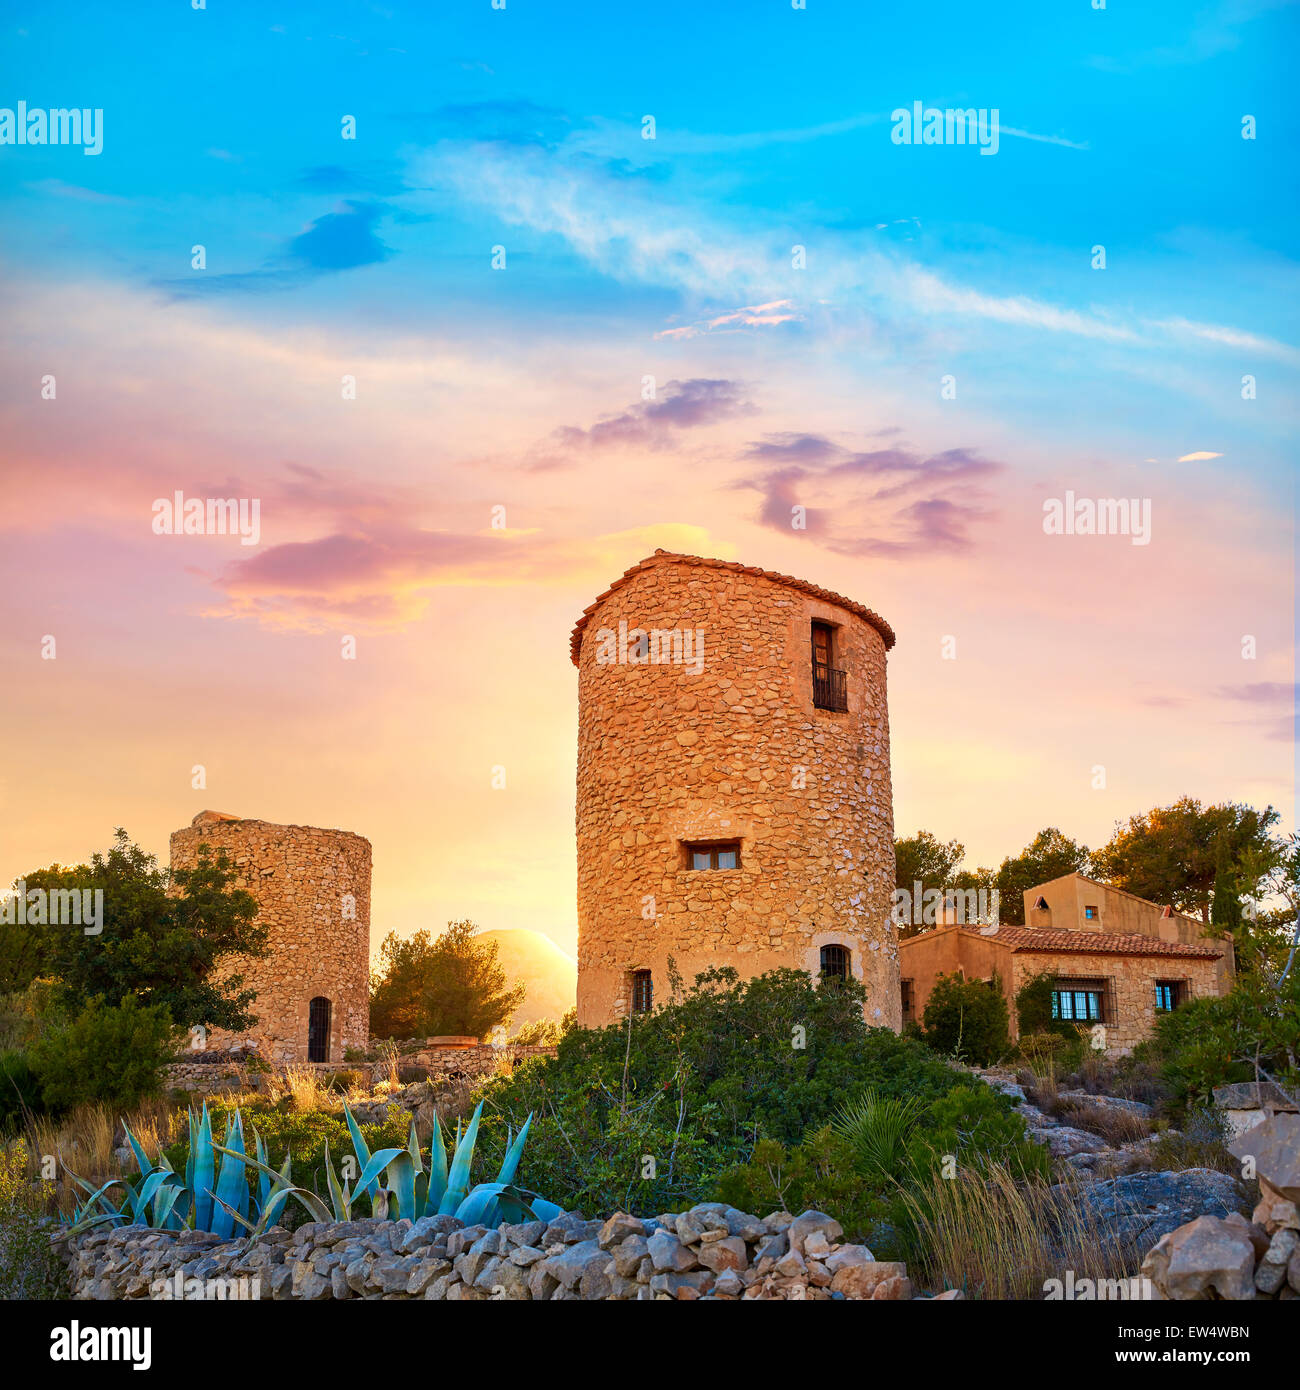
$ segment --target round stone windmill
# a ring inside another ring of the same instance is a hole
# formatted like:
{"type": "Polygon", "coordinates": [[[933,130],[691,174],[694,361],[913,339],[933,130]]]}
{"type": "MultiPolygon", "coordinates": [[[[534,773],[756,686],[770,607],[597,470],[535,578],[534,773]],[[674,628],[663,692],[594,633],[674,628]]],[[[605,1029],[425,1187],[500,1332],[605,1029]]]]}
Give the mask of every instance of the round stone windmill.
{"type": "Polygon", "coordinates": [[[792,577],[734,563],[657,551],[617,579],[585,612],[572,633],[571,656],[580,673],[577,795],[579,1024],[597,1027],[667,999],[670,957],[687,987],[708,966],[731,965],[745,977],[792,966],[820,975],[852,975],[866,987],[870,1023],[901,1027],[896,934],[890,916],[895,877],[885,659],[895,637],[886,621],[860,604],[792,577]]]}

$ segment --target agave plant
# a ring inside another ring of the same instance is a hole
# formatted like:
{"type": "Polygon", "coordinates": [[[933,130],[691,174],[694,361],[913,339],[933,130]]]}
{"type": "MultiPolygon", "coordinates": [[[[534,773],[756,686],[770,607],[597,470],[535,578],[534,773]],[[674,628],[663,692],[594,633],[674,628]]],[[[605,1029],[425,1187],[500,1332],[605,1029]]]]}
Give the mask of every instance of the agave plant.
{"type": "MultiPolygon", "coordinates": [[[[354,1188],[347,1177],[340,1179],[326,1145],[325,1172],[329,1206],[319,1195],[292,1190],[317,1221],[350,1220],[357,1199],[366,1198],[371,1215],[384,1219],[414,1219],[433,1214],[452,1214],[465,1223],[490,1225],[527,1219],[553,1220],[563,1209],[514,1184],[532,1116],[512,1139],[495,1181],[468,1187],[482,1108],[481,1101],[463,1135],[459,1131],[449,1166],[440,1119],[435,1110],[427,1168],[412,1118],[408,1146],[371,1152],[347,1103],[343,1106],[359,1172],[354,1188]]],[[[261,1158],[247,1161],[265,1178],[276,1175],[261,1158]]]]}
{"type": "Polygon", "coordinates": [[[291,1198],[303,1206],[313,1220],[325,1222],[351,1220],[355,1203],[364,1197],[371,1216],[392,1219],[438,1214],[453,1214],[466,1224],[496,1225],[505,1220],[552,1219],[563,1209],[514,1184],[532,1116],[512,1139],[495,1182],[468,1187],[482,1108],[481,1101],[463,1135],[458,1131],[450,1165],[440,1122],[435,1111],[427,1169],[412,1119],[408,1147],[370,1150],[348,1105],[344,1107],[358,1171],[355,1188],[346,1176],[341,1182],[326,1143],[324,1164],[328,1199],[294,1184],[289,1154],[279,1170],[271,1166],[264,1142],[254,1127],[254,1156],[247,1153],[242,1114],[237,1108],[228,1119],[224,1143],[215,1142],[206,1101],[200,1114],[189,1113],[190,1145],[184,1174],[176,1173],[162,1153],[152,1166],[141,1144],[124,1124],[139,1173],[137,1182],[115,1177],[96,1188],[63,1165],[87,1198],[75,1211],[70,1229],[80,1231],[103,1225],[145,1224],[160,1230],[199,1229],[228,1238],[239,1228],[256,1239],[275,1223],[291,1198]],[[257,1175],[257,1196],[249,1191],[248,1172],[257,1175]],[[119,1187],[125,1193],[117,1206],[108,1195],[119,1187]]]}

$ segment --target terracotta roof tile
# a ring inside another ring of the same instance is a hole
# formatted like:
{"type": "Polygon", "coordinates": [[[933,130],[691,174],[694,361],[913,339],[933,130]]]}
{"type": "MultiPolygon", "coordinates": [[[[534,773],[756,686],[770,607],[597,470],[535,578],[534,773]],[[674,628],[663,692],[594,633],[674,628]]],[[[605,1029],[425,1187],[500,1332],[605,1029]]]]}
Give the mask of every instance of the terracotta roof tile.
{"type": "Polygon", "coordinates": [[[895,633],[887,621],[865,606],[838,594],[792,576],[734,562],[656,550],[653,554],[627,570],[605,590],[592,605],[584,609],[571,634],[571,658],[575,666],[579,665],[582,637],[590,617],[602,602],[640,572],[660,565],[673,563],[727,570],[768,579],[827,602],[832,603],[864,619],[880,633],[887,651],[895,644],[895,633]]]}
{"type": "MultiPolygon", "coordinates": [[[[1126,935],[1076,930],[1000,926],[987,937],[1008,945],[1012,951],[1028,950],[1098,954],[1173,956],[1216,958],[1224,955],[1225,947],[1209,942],[1190,944],[1171,942],[1140,935],[1126,935]]],[[[964,929],[981,935],[978,928],[964,929]]]]}

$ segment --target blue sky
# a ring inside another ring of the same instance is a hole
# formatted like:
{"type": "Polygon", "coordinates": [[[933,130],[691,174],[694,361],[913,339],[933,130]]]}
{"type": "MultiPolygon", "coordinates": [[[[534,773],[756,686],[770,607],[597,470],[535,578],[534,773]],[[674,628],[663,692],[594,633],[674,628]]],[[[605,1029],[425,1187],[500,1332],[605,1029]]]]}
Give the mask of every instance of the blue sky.
{"type": "MultiPolygon", "coordinates": [[[[1300,125],[1290,77],[1300,6],[1282,1],[884,6],[821,0],[624,7],[592,3],[276,6],[211,0],[209,5],[9,5],[0,32],[0,106],[103,108],[104,150],[0,146],[0,310],[7,324],[0,416],[16,466],[8,552],[34,599],[96,628],[97,556],[119,576],[111,703],[129,720],[137,682],[192,700],[170,657],[220,650],[203,697],[247,719],[290,708],[308,634],[374,619],[380,700],[412,698],[485,730],[517,723],[430,654],[464,634],[446,585],[482,617],[503,594],[528,609],[541,734],[514,754],[465,738],[466,779],[512,756],[536,771],[536,791],[517,794],[519,824],[555,827],[531,867],[496,845],[499,799],[438,824],[446,914],[521,926],[525,901],[546,900],[543,926],[571,945],[571,673],[564,664],[566,626],[611,578],[660,543],[799,573],[877,607],[901,634],[891,665],[897,822],[969,839],[972,859],[997,861],[1051,822],[1096,844],[1115,818],[1186,793],[1292,805],[1294,465],[1300,344],[1295,171],[1300,125]],[[263,548],[177,561],[138,530],[153,496],[229,484],[266,499],[263,548]],[[1066,491],[1154,499],[1154,540],[1142,551],[1044,546],[1040,506],[1066,491]],[[999,150],[893,144],[890,113],[913,104],[998,110],[999,150]],[[495,503],[512,515],[506,548],[486,554],[480,531],[495,503]],[[938,635],[966,633],[961,677],[935,665],[938,635]],[[59,409],[45,409],[30,385],[45,370],[60,375],[59,409]],[[795,537],[780,518],[806,500],[820,525],[795,537]],[[1112,766],[1114,796],[1093,795],[1081,768],[1112,766]],[[337,408],[344,372],[362,383],[352,408],[337,408]],[[509,885],[500,901],[475,897],[491,873],[509,885]],[[42,570],[41,528],[66,559],[42,570]],[[1256,665],[1242,665],[1241,635],[1258,637],[1256,665]]],[[[310,720],[266,735],[279,765],[252,748],[216,805],[273,819],[376,824],[425,871],[434,828],[388,822],[391,786],[420,764],[394,711],[378,703],[369,716],[393,762],[368,803],[353,768],[322,767],[310,720]],[[305,810],[286,789],[316,788],[305,810]]],[[[178,822],[173,796],[141,784],[138,809],[85,803],[85,853],[123,818],[161,839],[178,822]]],[[[122,740],[119,786],[160,746],[190,767],[192,728],[154,722],[122,740]]],[[[24,829],[29,860],[70,857],[62,804],[24,829]]],[[[356,689],[316,673],[320,718],[355,718],[356,689]]],[[[443,795],[461,809],[459,750],[428,753],[443,795]]],[[[405,926],[424,900],[413,880],[388,885],[405,926]]],[[[58,720],[59,702],[33,696],[30,718],[58,720]]]]}

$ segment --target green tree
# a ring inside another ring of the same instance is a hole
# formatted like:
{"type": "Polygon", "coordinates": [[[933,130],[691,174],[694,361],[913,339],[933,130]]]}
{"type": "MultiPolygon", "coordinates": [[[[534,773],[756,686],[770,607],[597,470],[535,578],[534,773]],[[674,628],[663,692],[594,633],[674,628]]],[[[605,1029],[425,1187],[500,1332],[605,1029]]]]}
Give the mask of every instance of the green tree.
{"type": "Polygon", "coordinates": [[[898,923],[899,939],[908,939],[926,928],[921,919],[925,893],[934,890],[941,891],[953,885],[954,874],[965,853],[965,847],[955,839],[944,844],[928,831],[922,830],[915,835],[895,840],[896,872],[896,888],[908,895],[906,901],[910,908],[898,923]]]}
{"type": "Polygon", "coordinates": [[[498,1025],[506,1023],[523,1001],[527,989],[522,983],[511,988],[499,963],[496,941],[476,941],[477,925],[467,920],[448,923],[447,929],[436,938],[423,929],[404,939],[390,931],[380,946],[380,968],[371,975],[371,1029],[374,1036],[397,1038],[455,1034],[482,1038],[498,1025]]]}
{"type": "Polygon", "coordinates": [[[995,883],[1000,895],[1000,921],[1008,925],[1023,925],[1025,921],[1023,893],[1029,888],[1065,875],[1086,870],[1090,859],[1089,848],[1071,839],[1054,826],[1039,831],[1032,842],[1017,857],[1004,859],[996,874],[995,883]]]}
{"type": "Polygon", "coordinates": [[[103,1102],[119,1110],[134,1106],[146,1096],[156,1095],[161,1089],[162,1069],[175,1058],[184,1035],[173,1023],[165,1004],[142,1005],[134,994],[126,994],[118,1005],[107,1005],[101,998],[90,999],[74,1018],[47,1031],[31,1048],[30,1063],[40,1081],[45,1106],[58,1111],[87,1102],[103,1102]]]}
{"type": "Polygon", "coordinates": [[[984,1066],[991,1065],[1009,1050],[1009,1011],[997,973],[988,981],[970,980],[955,972],[937,977],[927,1000],[922,1019],[925,1040],[935,1051],[984,1066]]]}
{"type": "Polygon", "coordinates": [[[163,872],[153,857],[131,842],[123,829],[116,830],[114,846],[79,868],[53,867],[26,875],[29,888],[103,890],[103,930],[94,935],[77,926],[46,926],[46,960],[70,1008],[76,1009],[96,996],[116,1001],[133,994],[143,1005],[162,1007],[178,1027],[206,1026],[241,1031],[257,1020],[250,1010],[256,992],[244,987],[243,975],[228,972],[233,959],[266,956],[267,928],[256,923],[257,902],[249,892],[231,887],[235,873],[224,852],[214,861],[207,846],[201,846],[193,869],[163,872]]]}
{"type": "Polygon", "coordinates": [[[1092,856],[1095,870],[1105,880],[1140,897],[1198,915],[1208,924],[1213,887],[1222,855],[1237,876],[1238,889],[1253,897],[1280,855],[1279,847],[1269,832],[1280,817],[1270,805],[1260,812],[1249,806],[1230,802],[1203,807],[1199,801],[1185,796],[1173,804],[1130,817],[1128,824],[1117,824],[1112,839],[1092,856]]]}

